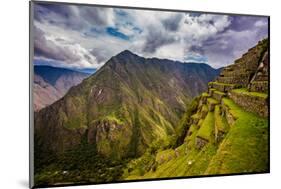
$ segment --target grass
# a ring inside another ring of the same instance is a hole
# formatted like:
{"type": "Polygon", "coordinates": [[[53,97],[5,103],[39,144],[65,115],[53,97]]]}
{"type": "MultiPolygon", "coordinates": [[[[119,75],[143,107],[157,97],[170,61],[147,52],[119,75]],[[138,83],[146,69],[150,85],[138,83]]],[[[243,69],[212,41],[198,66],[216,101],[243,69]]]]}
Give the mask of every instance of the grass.
{"type": "Polygon", "coordinates": [[[197,135],[198,136],[205,139],[209,141],[213,141],[214,127],[214,112],[209,112],[207,115],[200,128],[197,135]]]}
{"type": "Polygon", "coordinates": [[[199,119],[200,118],[200,114],[198,113],[194,114],[191,116],[193,119],[199,119]]]}
{"type": "Polygon", "coordinates": [[[208,112],[208,108],[207,105],[204,104],[202,107],[201,112],[208,112]]]}
{"type": "Polygon", "coordinates": [[[245,88],[241,88],[239,89],[235,89],[231,91],[236,93],[243,94],[250,96],[254,96],[263,98],[267,98],[268,96],[268,94],[266,93],[254,92],[250,92],[245,88]]]}
{"type": "Polygon", "coordinates": [[[190,128],[190,129],[192,133],[191,135],[186,137],[185,140],[186,144],[189,149],[194,149],[195,147],[195,141],[198,131],[198,126],[196,125],[192,125],[190,128]]]}
{"type": "Polygon", "coordinates": [[[141,179],[162,178],[184,176],[219,174],[225,174],[251,172],[261,172],[268,171],[268,128],[268,120],[243,110],[240,106],[236,105],[231,99],[223,98],[222,100],[224,105],[228,107],[232,114],[234,114],[237,119],[232,128],[229,127],[225,118],[221,114],[220,105],[215,105],[215,112],[208,112],[206,118],[201,120],[202,124],[198,130],[198,125],[192,125],[188,128],[191,135],[186,136],[183,144],[178,147],[179,156],[175,156],[175,149],[172,148],[158,151],[156,156],[157,162],[162,155],[166,161],[157,164],[155,167],[142,174],[138,172],[133,172],[125,179],[141,179]],[[227,132],[227,133],[219,145],[214,142],[210,142],[204,146],[201,150],[196,149],[196,137],[199,136],[209,140],[214,141],[214,134],[215,124],[219,129],[227,132]]]}
{"type": "Polygon", "coordinates": [[[168,161],[169,159],[170,158],[175,156],[175,151],[172,149],[166,149],[168,150],[159,151],[161,152],[157,153],[156,157],[156,161],[160,163],[162,161],[168,161]]]}
{"type": "Polygon", "coordinates": [[[212,82],[212,84],[219,85],[228,86],[233,87],[237,85],[235,84],[230,84],[217,82],[212,82]]]}
{"type": "Polygon", "coordinates": [[[218,105],[215,106],[215,112],[214,110],[215,116],[215,123],[216,129],[220,131],[227,132],[229,128],[226,118],[221,115],[220,106],[218,105]]]}
{"type": "Polygon", "coordinates": [[[69,118],[65,124],[65,127],[69,129],[83,128],[87,128],[86,124],[86,120],[78,116],[77,117],[69,118]]]}
{"type": "Polygon", "coordinates": [[[229,131],[225,139],[221,144],[216,154],[213,158],[206,172],[208,174],[219,174],[232,173],[255,172],[261,172],[268,171],[268,159],[269,161],[268,152],[268,120],[260,117],[252,113],[245,111],[231,100],[226,98],[223,99],[224,102],[238,118],[234,124],[229,131]]]}
{"type": "Polygon", "coordinates": [[[209,98],[207,99],[208,103],[213,104],[218,104],[220,103],[216,100],[212,98],[209,98]]]}
{"type": "Polygon", "coordinates": [[[198,126],[201,127],[202,123],[203,123],[204,119],[200,119],[198,122],[198,126]]]}
{"type": "Polygon", "coordinates": [[[209,94],[205,92],[204,93],[203,92],[201,96],[204,97],[209,97],[209,94]]]}
{"type": "Polygon", "coordinates": [[[220,95],[225,95],[225,93],[217,90],[215,90],[214,93],[216,93],[220,95]]]}

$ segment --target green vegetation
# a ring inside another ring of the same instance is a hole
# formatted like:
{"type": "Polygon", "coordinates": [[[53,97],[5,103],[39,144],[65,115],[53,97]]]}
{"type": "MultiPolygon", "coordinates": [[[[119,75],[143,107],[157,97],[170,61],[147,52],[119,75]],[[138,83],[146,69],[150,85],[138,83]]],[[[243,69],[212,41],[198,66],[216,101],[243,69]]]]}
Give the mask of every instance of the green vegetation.
{"type": "Polygon", "coordinates": [[[209,94],[205,92],[200,95],[203,97],[209,97],[209,94]]]}
{"type": "Polygon", "coordinates": [[[197,109],[197,108],[199,101],[199,99],[201,98],[197,97],[193,99],[188,107],[186,112],[185,112],[183,116],[179,122],[177,127],[176,130],[177,139],[176,142],[176,146],[178,146],[182,144],[189,128],[189,125],[186,124],[189,123],[192,114],[194,114],[197,109]]]}
{"type": "Polygon", "coordinates": [[[216,100],[212,98],[208,98],[207,100],[209,104],[214,104],[212,105],[218,104],[220,103],[216,100]]]}
{"type": "Polygon", "coordinates": [[[168,177],[201,175],[233,173],[250,172],[256,171],[261,172],[267,171],[268,159],[268,144],[267,135],[268,123],[267,119],[262,118],[254,114],[247,112],[233,102],[231,99],[223,98],[224,105],[228,107],[231,112],[237,116],[237,119],[233,126],[229,128],[227,121],[221,112],[220,105],[215,105],[215,112],[208,112],[208,114],[204,120],[200,128],[194,124],[190,126],[183,144],[179,146],[175,149],[171,148],[156,151],[156,155],[151,156],[154,163],[151,169],[147,169],[145,174],[140,174],[132,168],[131,173],[127,173],[123,178],[130,179],[161,178],[168,177]],[[227,134],[222,142],[218,144],[214,142],[214,133],[215,125],[218,130],[226,132],[227,134]],[[211,141],[200,150],[196,149],[196,139],[197,135],[210,141],[211,141]]]}
{"type": "Polygon", "coordinates": [[[225,104],[229,107],[238,118],[227,134],[226,138],[220,147],[210,163],[207,173],[210,174],[232,173],[251,172],[261,172],[268,171],[268,163],[269,159],[268,154],[268,120],[260,117],[256,115],[243,110],[242,108],[237,105],[230,99],[224,98],[223,100],[225,104]]]}
{"type": "Polygon", "coordinates": [[[250,92],[245,88],[241,88],[239,89],[235,89],[231,91],[236,93],[243,94],[250,96],[254,96],[263,98],[267,98],[268,96],[268,94],[266,93],[254,92],[250,92]]]}
{"type": "Polygon", "coordinates": [[[214,112],[209,112],[207,115],[200,128],[197,135],[198,136],[207,140],[211,142],[213,141],[214,135],[214,112]]]}
{"type": "Polygon", "coordinates": [[[215,116],[215,126],[218,131],[227,132],[229,128],[229,126],[225,117],[221,115],[221,113],[220,106],[218,105],[215,106],[215,112],[214,110],[215,116]]]}
{"type": "Polygon", "coordinates": [[[208,108],[207,105],[204,104],[202,107],[201,112],[208,112],[208,108]]]}
{"type": "Polygon", "coordinates": [[[63,153],[56,156],[52,156],[47,164],[40,169],[36,169],[35,179],[35,183],[37,186],[44,185],[51,185],[57,183],[81,183],[94,182],[94,183],[115,181],[119,179],[122,174],[122,169],[127,161],[119,161],[112,159],[105,158],[96,154],[95,146],[86,144],[84,144],[73,150],[69,150],[63,153]]]}
{"type": "Polygon", "coordinates": [[[139,138],[141,134],[140,127],[141,124],[139,118],[139,114],[138,109],[135,109],[134,115],[133,120],[134,118],[134,121],[131,140],[128,154],[129,157],[136,157],[138,155],[138,151],[137,151],[139,143],[139,138]]]}
{"type": "Polygon", "coordinates": [[[200,117],[200,113],[195,113],[197,114],[194,114],[190,117],[194,119],[199,119],[200,117]]]}
{"type": "Polygon", "coordinates": [[[86,124],[82,124],[86,122],[80,118],[82,117],[75,117],[68,119],[69,120],[65,123],[65,127],[71,129],[81,128],[85,128],[87,127],[86,124]]]}
{"type": "Polygon", "coordinates": [[[215,82],[211,82],[212,84],[224,86],[234,87],[238,85],[236,84],[231,84],[225,83],[215,82]]]}
{"type": "Polygon", "coordinates": [[[214,93],[216,93],[220,95],[225,95],[225,93],[217,90],[215,90],[214,93]]]}

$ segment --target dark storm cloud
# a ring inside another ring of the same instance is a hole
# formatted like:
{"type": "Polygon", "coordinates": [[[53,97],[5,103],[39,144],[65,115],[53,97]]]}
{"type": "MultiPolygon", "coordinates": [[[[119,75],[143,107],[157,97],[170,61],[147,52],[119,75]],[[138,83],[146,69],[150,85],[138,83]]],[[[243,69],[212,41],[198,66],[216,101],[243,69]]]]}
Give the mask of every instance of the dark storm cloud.
{"type": "Polygon", "coordinates": [[[93,49],[89,52],[94,56],[95,56],[98,62],[102,62],[106,61],[109,57],[111,55],[107,55],[109,54],[104,50],[100,49],[93,49]]]}
{"type": "Polygon", "coordinates": [[[210,64],[216,67],[220,67],[229,64],[233,63],[234,60],[238,58],[250,48],[255,45],[256,45],[258,41],[264,38],[268,37],[268,25],[266,17],[260,17],[238,16],[230,16],[231,24],[227,28],[220,32],[212,36],[208,37],[208,39],[204,40],[199,44],[194,44],[189,48],[189,52],[197,53],[207,57],[210,64]]]}
{"type": "Polygon", "coordinates": [[[142,51],[146,53],[154,53],[157,49],[158,48],[164,45],[170,44],[176,41],[174,37],[166,33],[161,31],[162,30],[158,30],[155,28],[151,27],[149,30],[148,34],[145,39],[145,43],[143,47],[142,51]]]}
{"type": "Polygon", "coordinates": [[[177,31],[180,25],[180,21],[181,21],[184,15],[182,14],[176,14],[162,21],[162,23],[164,26],[166,30],[173,31],[177,31]]]}
{"type": "Polygon", "coordinates": [[[109,9],[90,7],[84,6],[80,7],[72,5],[63,5],[55,4],[57,5],[47,4],[36,4],[34,10],[35,10],[34,17],[36,21],[42,22],[44,21],[54,25],[61,26],[71,29],[77,30],[81,30],[88,27],[92,26],[96,26],[100,27],[109,24],[110,18],[109,9]]]}
{"type": "Polygon", "coordinates": [[[84,19],[90,24],[92,25],[105,26],[108,24],[109,24],[109,20],[111,19],[109,14],[105,14],[105,10],[103,8],[87,7],[81,7],[80,9],[79,7],[80,12],[80,16],[84,19]]]}
{"type": "Polygon", "coordinates": [[[75,61],[79,60],[79,57],[78,57],[74,54],[66,47],[61,47],[55,44],[54,42],[47,39],[46,38],[45,33],[40,29],[36,27],[34,27],[34,53],[35,57],[42,57],[48,59],[62,61],[75,61]]]}
{"type": "Polygon", "coordinates": [[[242,16],[236,15],[238,16],[230,16],[231,23],[230,28],[233,30],[237,31],[241,31],[251,29],[255,26],[255,23],[261,19],[263,19],[262,17],[246,16],[242,16]]]}
{"type": "Polygon", "coordinates": [[[204,49],[200,46],[198,46],[194,45],[190,47],[189,50],[191,52],[200,54],[204,54],[204,49]]]}

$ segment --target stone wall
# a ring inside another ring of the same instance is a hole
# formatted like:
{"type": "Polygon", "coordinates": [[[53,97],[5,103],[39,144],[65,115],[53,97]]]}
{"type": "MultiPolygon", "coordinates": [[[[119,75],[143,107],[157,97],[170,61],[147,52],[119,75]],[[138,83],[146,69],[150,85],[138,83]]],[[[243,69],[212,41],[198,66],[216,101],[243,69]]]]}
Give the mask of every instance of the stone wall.
{"type": "Polygon", "coordinates": [[[252,91],[256,91],[266,93],[268,92],[268,81],[255,81],[251,83],[249,87],[249,90],[252,91]]]}
{"type": "Polygon", "coordinates": [[[231,92],[228,93],[229,97],[237,104],[242,107],[247,111],[255,113],[257,113],[259,116],[266,117],[268,116],[268,98],[265,98],[257,96],[244,94],[231,91],[231,92]]]}

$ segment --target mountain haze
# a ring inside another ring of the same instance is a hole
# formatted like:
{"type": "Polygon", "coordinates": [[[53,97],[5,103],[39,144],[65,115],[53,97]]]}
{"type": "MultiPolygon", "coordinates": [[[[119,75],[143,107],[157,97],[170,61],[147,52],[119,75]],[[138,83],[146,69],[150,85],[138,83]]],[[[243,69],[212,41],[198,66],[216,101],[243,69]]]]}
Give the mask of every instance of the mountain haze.
{"type": "Polygon", "coordinates": [[[90,75],[88,74],[79,72],[63,68],[60,68],[48,66],[34,66],[34,80],[33,91],[34,91],[33,95],[34,99],[34,110],[37,111],[45,107],[46,106],[51,104],[66,94],[66,93],[71,87],[76,85],[80,83],[83,79],[90,75]]]}

